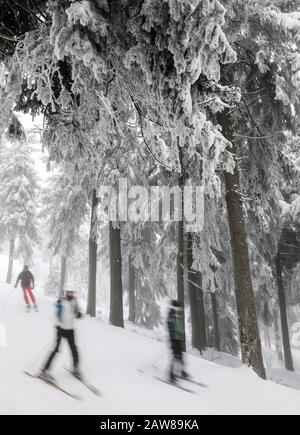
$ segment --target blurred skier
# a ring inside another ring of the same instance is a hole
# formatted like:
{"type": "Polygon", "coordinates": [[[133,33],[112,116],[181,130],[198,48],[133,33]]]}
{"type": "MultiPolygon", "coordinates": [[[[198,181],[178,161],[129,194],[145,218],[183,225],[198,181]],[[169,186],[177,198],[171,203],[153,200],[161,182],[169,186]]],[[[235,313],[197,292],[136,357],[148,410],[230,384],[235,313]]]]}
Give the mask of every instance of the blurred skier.
{"type": "Polygon", "coordinates": [[[169,381],[172,383],[176,383],[177,377],[187,379],[189,377],[185,370],[185,365],[183,355],[184,332],[183,315],[183,309],[178,302],[178,301],[171,301],[171,306],[168,314],[168,318],[167,322],[172,354],[172,358],[169,376],[170,376],[169,381]]]}
{"type": "Polygon", "coordinates": [[[31,271],[30,271],[28,266],[25,265],[23,270],[19,275],[17,279],[15,286],[16,289],[18,285],[21,280],[21,287],[23,291],[24,298],[27,309],[27,312],[30,312],[31,308],[31,306],[30,301],[31,301],[35,310],[37,311],[37,306],[35,297],[33,293],[33,290],[35,286],[35,281],[34,276],[31,271]]]}
{"type": "Polygon", "coordinates": [[[63,298],[56,303],[56,319],[57,321],[56,344],[54,349],[51,353],[45,365],[39,375],[40,378],[46,381],[54,382],[54,378],[49,372],[54,359],[59,351],[62,339],[66,339],[70,347],[73,360],[73,375],[79,379],[81,379],[81,374],[79,368],[79,355],[75,340],[75,320],[83,317],[79,309],[76,297],[76,292],[67,289],[63,298]]]}

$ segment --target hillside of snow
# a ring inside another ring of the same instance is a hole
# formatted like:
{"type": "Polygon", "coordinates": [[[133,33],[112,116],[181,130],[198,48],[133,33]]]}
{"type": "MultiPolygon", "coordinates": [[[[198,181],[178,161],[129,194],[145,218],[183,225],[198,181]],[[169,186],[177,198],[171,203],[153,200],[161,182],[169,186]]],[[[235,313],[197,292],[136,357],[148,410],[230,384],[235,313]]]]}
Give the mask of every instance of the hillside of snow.
{"type": "Polygon", "coordinates": [[[82,397],[83,401],[76,401],[40,381],[24,376],[23,370],[36,372],[48,354],[54,340],[53,315],[53,303],[38,297],[40,312],[26,314],[20,290],[15,291],[11,286],[0,284],[0,329],[5,328],[6,343],[0,347],[0,414],[184,414],[281,414],[300,413],[299,403],[300,392],[269,381],[264,383],[248,368],[228,368],[190,355],[187,357],[188,369],[195,379],[207,385],[207,389],[186,384],[187,388],[192,388],[196,394],[190,394],[158,381],[153,376],[153,370],[144,362],[158,359],[160,376],[166,373],[168,358],[163,344],[137,334],[112,327],[98,320],[86,318],[78,324],[78,342],[81,354],[82,367],[87,379],[102,391],[102,398],[95,397],[82,385],[65,371],[64,367],[69,365],[69,351],[64,344],[61,353],[55,363],[53,373],[61,385],[69,391],[82,397]],[[145,368],[146,374],[140,374],[138,368],[145,368]]]}

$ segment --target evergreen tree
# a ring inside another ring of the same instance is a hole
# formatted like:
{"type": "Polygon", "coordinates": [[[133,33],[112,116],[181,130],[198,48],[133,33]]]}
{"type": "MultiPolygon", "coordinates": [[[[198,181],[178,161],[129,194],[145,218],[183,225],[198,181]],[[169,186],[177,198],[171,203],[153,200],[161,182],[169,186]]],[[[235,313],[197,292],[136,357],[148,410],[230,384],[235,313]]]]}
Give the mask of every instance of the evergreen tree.
{"type": "Polygon", "coordinates": [[[251,352],[254,351],[253,357],[256,361],[258,372],[263,375],[261,352],[258,345],[255,350],[254,343],[258,343],[258,329],[256,320],[246,223],[243,207],[243,183],[247,194],[256,202],[249,207],[249,216],[256,220],[266,235],[265,240],[260,244],[256,237],[260,234],[255,226],[255,242],[260,250],[262,246],[271,263],[275,258],[279,232],[274,230],[278,225],[278,202],[280,198],[280,191],[278,183],[280,176],[277,141],[284,128],[290,125],[293,105],[298,106],[299,100],[297,90],[297,44],[293,44],[299,24],[298,19],[289,14],[269,6],[269,2],[233,2],[229,1],[225,3],[230,11],[226,32],[230,41],[237,48],[238,60],[233,66],[224,67],[221,81],[223,85],[233,84],[241,89],[241,103],[235,111],[227,110],[217,117],[222,126],[224,135],[234,144],[233,150],[238,158],[245,157],[249,166],[240,184],[240,176],[241,164],[236,164],[235,175],[225,174],[229,220],[231,230],[235,276],[238,301],[239,318],[242,319],[240,331],[242,343],[245,338],[243,360],[251,359],[251,352]],[[252,307],[251,321],[246,319],[249,313],[249,303],[252,307]],[[269,242],[273,245],[268,245],[266,227],[270,230],[269,242]],[[248,289],[248,302],[241,296],[246,294],[245,289],[248,289]],[[247,149],[246,154],[242,154],[243,147],[247,149]],[[247,306],[247,312],[242,310],[247,306]],[[248,327],[253,330],[247,332],[248,327]],[[275,179],[277,183],[270,182],[275,179]],[[253,340],[252,345],[248,340],[253,340]]]}
{"type": "Polygon", "coordinates": [[[33,249],[38,240],[37,225],[37,205],[38,183],[33,161],[31,157],[31,151],[26,142],[25,136],[22,127],[17,118],[14,118],[9,128],[0,150],[0,198],[1,202],[0,219],[0,228],[2,236],[10,242],[9,263],[6,282],[11,284],[14,258],[21,257],[25,264],[32,264],[33,249]]]}
{"type": "Polygon", "coordinates": [[[66,276],[67,258],[71,257],[74,250],[80,239],[79,232],[81,225],[85,222],[85,218],[87,213],[87,199],[82,189],[74,181],[69,175],[59,172],[50,177],[48,184],[43,193],[43,207],[41,215],[44,219],[46,227],[48,231],[49,243],[49,248],[54,256],[59,254],[61,257],[60,292],[62,296],[66,280],[66,276]]]}

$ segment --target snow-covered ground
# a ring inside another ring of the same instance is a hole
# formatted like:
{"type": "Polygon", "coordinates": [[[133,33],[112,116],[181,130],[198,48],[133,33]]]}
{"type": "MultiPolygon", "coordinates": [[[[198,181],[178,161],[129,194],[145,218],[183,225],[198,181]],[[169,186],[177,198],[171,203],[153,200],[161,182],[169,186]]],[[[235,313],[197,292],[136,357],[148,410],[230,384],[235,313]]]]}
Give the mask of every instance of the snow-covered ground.
{"type": "MultiPolygon", "coordinates": [[[[21,372],[25,369],[34,372],[44,360],[53,342],[53,303],[39,298],[40,313],[26,314],[19,289],[10,296],[13,289],[10,285],[0,284],[0,321],[6,328],[6,346],[0,347],[0,414],[167,414],[300,414],[300,392],[274,383],[260,381],[253,372],[244,367],[238,368],[230,368],[189,355],[187,359],[188,369],[195,379],[206,384],[207,388],[193,387],[197,395],[189,394],[154,379],[144,362],[157,359],[162,376],[166,371],[168,357],[158,358],[165,353],[163,344],[129,331],[114,328],[97,320],[86,318],[78,325],[78,339],[81,352],[83,370],[89,380],[101,389],[103,395],[100,399],[95,397],[83,386],[66,372],[63,367],[69,364],[69,354],[65,344],[54,366],[54,373],[60,384],[70,391],[78,394],[84,399],[80,402],[68,397],[37,380],[28,378],[21,372]],[[142,375],[137,371],[142,367],[149,373],[142,375]]],[[[284,379],[286,373],[282,370],[279,375],[284,379]]],[[[299,376],[295,374],[294,378],[300,385],[299,376]]]]}

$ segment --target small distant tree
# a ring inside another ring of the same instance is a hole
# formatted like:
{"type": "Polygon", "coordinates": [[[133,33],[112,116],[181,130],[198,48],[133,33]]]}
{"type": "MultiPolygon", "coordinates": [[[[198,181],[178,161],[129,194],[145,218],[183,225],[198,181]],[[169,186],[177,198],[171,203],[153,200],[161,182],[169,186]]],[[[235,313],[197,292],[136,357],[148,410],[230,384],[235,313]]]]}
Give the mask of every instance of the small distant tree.
{"type": "Polygon", "coordinates": [[[44,286],[44,289],[46,296],[57,296],[57,289],[59,288],[60,282],[60,272],[58,268],[54,267],[49,274],[47,278],[46,282],[44,286]]]}
{"type": "Polygon", "coordinates": [[[37,205],[38,183],[30,148],[26,142],[26,138],[19,121],[14,117],[3,140],[2,146],[0,150],[0,200],[1,204],[0,215],[0,230],[2,237],[10,242],[9,261],[6,281],[9,285],[12,280],[13,262],[15,257],[21,257],[25,263],[32,263],[33,247],[38,240],[36,217],[37,205]]]}
{"type": "Polygon", "coordinates": [[[81,187],[75,183],[70,175],[63,173],[59,173],[52,176],[43,194],[43,203],[42,216],[45,220],[46,226],[49,232],[49,249],[51,249],[54,255],[61,255],[61,270],[59,287],[61,295],[63,293],[66,277],[67,258],[72,254],[75,245],[79,240],[79,229],[83,222],[87,212],[87,199],[85,194],[81,187]]]}

